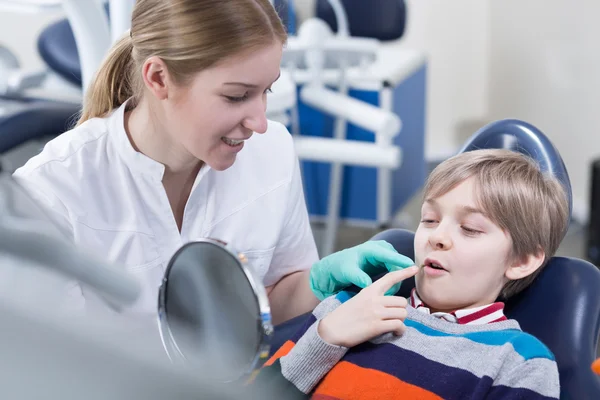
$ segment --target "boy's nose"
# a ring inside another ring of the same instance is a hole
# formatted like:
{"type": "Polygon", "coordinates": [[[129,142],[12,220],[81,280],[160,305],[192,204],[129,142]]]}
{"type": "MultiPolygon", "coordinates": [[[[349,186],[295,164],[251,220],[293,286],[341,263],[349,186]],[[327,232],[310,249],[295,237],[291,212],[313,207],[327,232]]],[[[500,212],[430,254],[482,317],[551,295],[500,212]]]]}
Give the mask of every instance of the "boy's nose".
{"type": "Polygon", "coordinates": [[[452,242],[449,235],[441,230],[439,229],[432,233],[429,240],[430,244],[434,249],[441,250],[449,250],[452,246],[452,242]]]}

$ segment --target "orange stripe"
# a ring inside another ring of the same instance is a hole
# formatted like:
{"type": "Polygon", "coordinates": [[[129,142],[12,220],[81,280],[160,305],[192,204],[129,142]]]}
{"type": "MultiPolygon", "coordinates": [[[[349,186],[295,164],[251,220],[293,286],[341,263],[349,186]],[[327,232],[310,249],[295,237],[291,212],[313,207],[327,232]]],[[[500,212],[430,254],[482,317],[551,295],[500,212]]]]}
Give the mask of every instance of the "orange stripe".
{"type": "Polygon", "coordinates": [[[600,359],[597,359],[592,365],[592,369],[596,374],[600,375],[600,359]]]}
{"type": "Polygon", "coordinates": [[[264,365],[265,366],[270,366],[278,359],[288,354],[292,349],[295,345],[295,343],[291,341],[287,340],[277,351],[264,365]]]}
{"type": "Polygon", "coordinates": [[[406,383],[397,378],[380,371],[360,367],[345,361],[341,361],[331,370],[316,388],[315,394],[334,397],[349,400],[359,400],[366,399],[375,400],[408,399],[431,400],[441,400],[442,398],[437,395],[417,386],[406,383]]]}

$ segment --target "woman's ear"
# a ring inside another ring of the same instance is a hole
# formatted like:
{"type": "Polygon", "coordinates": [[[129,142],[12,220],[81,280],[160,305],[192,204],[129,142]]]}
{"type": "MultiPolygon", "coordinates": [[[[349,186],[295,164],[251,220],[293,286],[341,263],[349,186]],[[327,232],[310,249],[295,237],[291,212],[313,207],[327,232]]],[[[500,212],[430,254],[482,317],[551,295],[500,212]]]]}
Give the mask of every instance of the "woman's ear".
{"type": "Polygon", "coordinates": [[[168,98],[170,79],[169,73],[165,63],[160,57],[154,56],[146,60],[142,67],[142,75],[144,84],[149,91],[158,99],[161,100],[168,98]]]}
{"type": "Polygon", "coordinates": [[[540,268],[543,263],[545,259],[545,255],[544,251],[540,248],[535,254],[531,254],[524,257],[513,262],[505,272],[505,277],[509,280],[516,280],[524,278],[532,274],[540,268]]]}

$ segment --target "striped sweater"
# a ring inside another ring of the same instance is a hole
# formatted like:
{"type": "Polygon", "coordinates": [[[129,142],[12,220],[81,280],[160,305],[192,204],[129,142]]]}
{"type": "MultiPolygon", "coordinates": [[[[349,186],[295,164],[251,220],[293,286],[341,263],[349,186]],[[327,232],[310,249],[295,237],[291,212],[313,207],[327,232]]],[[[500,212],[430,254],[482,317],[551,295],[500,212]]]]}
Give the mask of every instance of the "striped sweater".
{"type": "Polygon", "coordinates": [[[276,387],[282,399],[309,393],[316,400],[356,399],[558,399],[560,390],[557,365],[552,354],[539,340],[522,331],[514,319],[483,325],[461,325],[449,322],[407,307],[406,332],[401,336],[386,334],[350,349],[331,345],[323,341],[317,333],[318,321],[351,297],[349,293],[343,292],[323,301],[314,311],[311,317],[294,337],[283,345],[267,363],[259,379],[276,387]],[[273,375],[285,376],[287,387],[280,383],[273,385],[273,375]]]}

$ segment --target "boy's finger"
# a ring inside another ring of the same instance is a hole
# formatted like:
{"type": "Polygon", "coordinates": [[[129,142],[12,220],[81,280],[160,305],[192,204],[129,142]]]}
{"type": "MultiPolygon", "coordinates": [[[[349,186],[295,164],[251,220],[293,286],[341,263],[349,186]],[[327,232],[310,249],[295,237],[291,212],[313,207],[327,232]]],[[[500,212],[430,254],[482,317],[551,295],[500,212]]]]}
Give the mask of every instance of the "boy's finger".
{"type": "Polygon", "coordinates": [[[413,276],[418,272],[419,268],[415,266],[407,268],[389,273],[379,279],[370,286],[371,290],[376,292],[382,295],[387,291],[395,284],[400,282],[413,276]]]}

